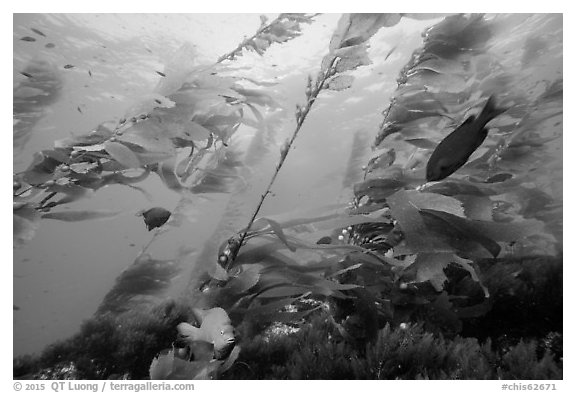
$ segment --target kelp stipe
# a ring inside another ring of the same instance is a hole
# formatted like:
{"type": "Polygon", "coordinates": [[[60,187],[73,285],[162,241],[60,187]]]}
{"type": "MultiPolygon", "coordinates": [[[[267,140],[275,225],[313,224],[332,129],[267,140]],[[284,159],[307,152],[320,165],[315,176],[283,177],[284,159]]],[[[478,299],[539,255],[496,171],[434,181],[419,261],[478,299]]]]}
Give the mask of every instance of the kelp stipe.
{"type": "MultiPolygon", "coordinates": [[[[503,52],[514,44],[509,42],[501,48],[492,40],[495,30],[502,29],[506,22],[498,17],[489,18],[482,15],[458,15],[449,17],[426,32],[423,47],[415,52],[398,79],[398,87],[386,111],[373,145],[375,149],[387,148],[366,165],[365,181],[355,186],[356,204],[362,208],[388,206],[395,225],[380,227],[365,224],[353,226],[351,241],[364,247],[394,251],[394,257],[404,262],[395,275],[404,296],[421,297],[432,303],[430,309],[451,317],[453,326],[460,330],[459,318],[477,317],[489,311],[487,300],[476,299],[467,304],[468,310],[443,292],[452,280],[447,271],[457,264],[484,287],[484,297],[490,296],[475,262],[482,258],[506,257],[522,250],[520,255],[554,255],[559,241],[555,201],[561,198],[558,193],[554,196],[529,185],[544,165],[557,165],[551,154],[555,140],[562,134],[557,124],[552,126],[551,118],[561,122],[561,94],[551,104],[544,93],[538,96],[531,90],[541,82],[531,76],[521,82],[515,74],[514,51],[507,51],[506,64],[499,63],[495,50],[503,52]],[[495,129],[489,135],[489,144],[473,155],[469,163],[445,180],[425,184],[424,169],[429,155],[446,131],[460,123],[490,96],[495,94],[510,110],[489,124],[495,129]],[[529,135],[531,165],[525,160],[529,154],[514,154],[513,141],[517,135],[529,135]],[[535,124],[548,124],[550,136],[540,137],[535,124]],[[414,152],[409,159],[390,154],[407,148],[414,152]],[[431,283],[437,293],[426,293],[424,283],[431,283]],[[527,209],[529,199],[541,212],[527,209]],[[462,90],[452,91],[452,87],[460,85],[462,90]]],[[[526,24],[552,17],[548,16],[532,16],[526,24]]],[[[549,73],[553,81],[558,71],[551,68],[549,73]]],[[[516,34],[514,40],[527,39],[516,34]]],[[[557,39],[562,30],[555,30],[557,39]]]]}
{"type": "MultiPolygon", "coordinates": [[[[557,229],[558,206],[548,193],[528,186],[526,174],[515,172],[514,163],[531,166],[524,147],[546,145],[548,138],[536,138],[530,130],[536,125],[557,119],[562,89],[561,77],[536,98],[543,106],[518,105],[509,117],[493,122],[504,131],[504,140],[471,160],[454,179],[424,185],[423,171],[428,151],[433,149],[443,126],[453,126],[486,97],[480,95],[513,81],[503,67],[500,75],[490,75],[482,64],[496,65],[490,54],[492,26],[490,19],[480,15],[450,17],[429,30],[425,42],[432,56],[422,52],[403,71],[401,83],[383,124],[391,123],[381,135],[385,148],[365,165],[362,182],[354,185],[355,203],[289,217],[258,217],[258,208],[247,226],[238,231],[238,220],[248,221],[244,214],[232,215],[236,200],[228,203],[231,224],[223,217],[219,237],[233,229],[237,234],[229,242],[208,244],[201,262],[220,268],[215,274],[190,279],[203,284],[191,286],[181,300],[198,303],[206,308],[223,307],[236,327],[241,328],[240,355],[232,372],[241,368],[240,362],[257,352],[249,341],[275,321],[286,331],[303,327],[309,333],[311,319],[318,318],[330,333],[330,341],[311,334],[310,350],[300,351],[281,344],[295,364],[317,364],[317,376],[331,377],[330,361],[314,361],[319,352],[355,354],[354,358],[337,364],[356,377],[448,378],[522,376],[558,377],[562,365],[548,356],[540,357],[533,345],[519,345],[495,370],[485,367],[482,357],[469,357],[469,349],[480,347],[472,340],[462,340],[455,335],[469,328],[469,321],[486,316],[499,289],[485,276],[491,274],[477,259],[505,255],[514,247],[532,245],[520,239],[539,235],[549,251],[545,228],[557,229]],[[441,370],[430,353],[451,358],[441,370]],[[409,320],[421,321],[428,333],[413,330],[409,320]],[[399,153],[408,146],[417,147],[409,157],[399,153]],[[529,367],[517,367],[522,356],[529,360],[529,367]],[[441,332],[447,339],[438,340],[429,332],[441,332]],[[460,64],[461,55],[476,67],[460,64]],[[390,347],[410,340],[410,352],[405,345],[390,347]]],[[[296,131],[280,152],[281,160],[274,169],[278,173],[301,126],[321,88],[340,90],[350,86],[353,80],[346,72],[367,63],[365,41],[383,25],[396,24],[403,15],[344,15],[317,79],[309,78],[306,106],[297,108],[296,131]]],[[[190,159],[181,167],[172,162],[150,169],[162,175],[165,182],[188,198],[197,195],[183,191],[181,172],[186,174],[185,185],[202,178],[201,171],[186,171],[197,166],[190,159]]],[[[233,167],[224,155],[208,154],[214,141],[207,141],[204,162],[213,161],[208,176],[229,171],[233,167]]],[[[277,368],[278,375],[313,378],[308,367],[277,368]]],[[[515,268],[507,271],[521,288],[523,271],[515,268]]],[[[198,373],[187,376],[205,376],[216,370],[202,364],[198,373]]],[[[199,146],[176,140],[180,146],[197,152],[199,146]]],[[[223,191],[227,184],[210,178],[210,184],[223,191]]],[[[172,350],[157,360],[170,363],[172,350]]],[[[191,201],[182,201],[180,219],[185,220],[182,212],[191,201]]],[[[216,145],[233,142],[233,137],[217,141],[216,145]]],[[[482,353],[490,353],[489,343],[482,345],[482,353]]],[[[28,206],[23,206],[23,217],[28,217],[28,206]]],[[[230,96],[226,103],[231,105],[237,98],[230,96]]],[[[127,165],[133,159],[124,156],[127,165]]]]}
{"type": "MultiPolygon", "coordinates": [[[[218,63],[239,55],[248,44],[244,43],[213,65],[203,66],[194,63],[194,49],[186,45],[175,55],[154,92],[128,111],[125,118],[116,123],[104,123],[88,134],[55,142],[55,149],[39,152],[27,170],[14,176],[14,182],[20,184],[14,193],[14,200],[20,208],[25,205],[46,212],[60,205],[75,201],[108,184],[123,184],[139,189],[131,184],[142,180],[152,171],[157,173],[169,189],[184,193],[207,175],[198,173],[196,169],[212,156],[211,150],[221,151],[241,124],[258,127],[258,122],[263,118],[258,108],[275,106],[274,101],[262,90],[249,88],[260,83],[250,78],[234,77],[220,77],[217,73],[226,72],[227,67],[218,63]],[[254,115],[254,120],[245,118],[244,108],[254,115]]],[[[310,23],[313,17],[299,14],[284,14],[269,25],[263,25],[253,38],[261,45],[261,37],[281,43],[297,36],[301,22],[310,23]]],[[[16,209],[13,214],[23,223],[25,233],[22,237],[15,233],[15,244],[26,238],[31,238],[36,221],[20,215],[24,210],[16,209]]]]}
{"type": "MultiPolygon", "coordinates": [[[[296,108],[296,126],[294,132],[281,149],[278,165],[247,226],[221,245],[218,258],[221,269],[217,264],[213,279],[202,284],[200,288],[204,297],[211,297],[211,304],[227,303],[240,320],[249,313],[251,321],[298,320],[310,313],[323,308],[322,304],[314,303],[305,307],[301,301],[312,295],[312,299],[338,299],[355,298],[357,309],[373,309],[377,298],[355,282],[356,273],[364,277],[382,271],[387,272],[372,284],[391,288],[393,280],[391,268],[403,263],[379,254],[368,248],[346,244],[347,237],[353,235],[345,229],[333,236],[338,239],[338,244],[322,245],[303,240],[284,232],[293,224],[264,218],[255,219],[272,186],[309,111],[323,89],[342,90],[350,87],[354,77],[342,73],[370,63],[366,51],[366,42],[381,26],[394,25],[400,20],[401,15],[347,15],[342,18],[331,42],[329,55],[324,58],[319,75],[315,81],[309,76],[306,91],[307,103],[296,108]],[[245,271],[256,272],[256,280],[242,286],[247,293],[234,293],[235,282],[245,271]],[[294,303],[299,305],[298,312],[283,312],[279,311],[294,303]],[[309,258],[315,253],[314,261],[303,263],[300,258],[309,258]],[[347,282],[340,282],[344,273],[349,276],[347,282]],[[286,254],[283,249],[302,254],[286,254]]],[[[379,218],[386,211],[375,207],[371,212],[361,211],[350,211],[301,220],[299,227],[321,225],[336,231],[340,225],[352,230],[352,225],[370,222],[388,225],[392,222],[389,218],[379,218]]]]}
{"type": "Polygon", "coordinates": [[[353,84],[354,76],[345,73],[371,63],[367,53],[367,42],[382,26],[393,26],[401,20],[403,14],[346,14],[340,20],[337,28],[332,37],[329,48],[330,52],[323,58],[320,71],[314,81],[309,75],[305,93],[307,101],[304,106],[297,105],[295,114],[296,120],[296,126],[292,135],[280,149],[280,159],[268,186],[262,195],[259,203],[245,229],[240,232],[236,241],[237,246],[229,249],[230,253],[222,263],[225,270],[231,266],[244,242],[249,231],[261,208],[298,134],[319,93],[325,89],[338,91],[347,89],[353,84]]]}
{"type": "MultiPolygon", "coordinates": [[[[183,222],[188,221],[189,210],[194,208],[200,200],[193,195],[210,195],[216,193],[232,193],[236,195],[246,188],[251,165],[255,164],[262,156],[262,140],[273,140],[274,131],[277,114],[267,115],[260,112],[259,107],[275,108],[274,100],[264,92],[253,89],[249,90],[236,82],[246,81],[253,85],[260,82],[240,77],[220,77],[213,75],[210,67],[200,67],[184,73],[173,69],[166,76],[178,74],[185,80],[195,80],[190,87],[186,82],[179,88],[167,78],[163,79],[156,89],[158,93],[175,92],[168,97],[193,97],[195,86],[200,92],[198,98],[188,102],[180,98],[175,99],[177,103],[198,106],[211,102],[217,95],[223,103],[219,108],[223,110],[222,115],[217,113],[207,117],[206,127],[200,126],[193,127],[192,133],[208,133],[207,145],[203,147],[192,141],[184,144],[181,138],[177,141],[181,148],[190,147],[190,155],[177,163],[180,155],[161,161],[154,169],[166,186],[182,195],[175,209],[171,226],[178,228],[183,222]],[[236,137],[235,131],[242,125],[255,128],[256,133],[247,152],[242,144],[242,137],[236,137]],[[233,90],[225,90],[226,85],[241,92],[246,96],[239,95],[233,90]],[[248,114],[253,114],[252,118],[247,117],[242,107],[249,109],[248,114]],[[221,98],[222,93],[230,94],[230,97],[221,98]],[[205,77],[195,77],[196,73],[205,77]],[[259,154],[254,154],[254,149],[258,150],[259,154]],[[222,143],[216,145],[220,139],[222,143]]],[[[184,116],[189,116],[182,108],[175,114],[169,105],[158,114],[164,123],[177,127],[179,123],[185,124],[187,119],[178,117],[180,112],[184,116]]],[[[282,16],[282,24],[299,20],[298,14],[292,17],[282,16]]],[[[200,262],[196,267],[199,276],[207,268],[200,262]]],[[[146,247],[152,246],[159,232],[155,234],[146,247]]],[[[218,71],[225,72],[227,67],[219,66],[218,71]]],[[[298,29],[298,23],[294,23],[291,28],[298,29]]],[[[230,220],[231,216],[225,214],[224,219],[230,220]]],[[[188,53],[190,49],[184,48],[182,53],[188,53]]],[[[202,261],[202,253],[195,260],[202,261]]],[[[218,62],[224,61],[227,56],[220,58],[218,62]]],[[[228,208],[225,213],[230,213],[232,208],[228,208]]],[[[188,258],[189,263],[194,261],[188,258]]]]}
{"type": "MultiPolygon", "coordinates": [[[[46,218],[75,219],[87,219],[98,215],[91,212],[79,212],[75,215],[49,211],[59,205],[71,202],[108,184],[131,185],[145,179],[151,173],[157,174],[166,187],[181,194],[181,199],[170,220],[169,227],[177,227],[187,220],[187,207],[194,195],[236,191],[244,187],[245,168],[239,157],[245,152],[230,145],[240,140],[234,137],[240,125],[255,128],[258,134],[253,143],[259,144],[271,135],[263,135],[274,130],[263,108],[275,108],[275,101],[260,87],[274,84],[245,77],[216,75],[228,71],[227,67],[218,63],[237,56],[250,44],[247,40],[231,53],[221,58],[216,65],[198,66],[194,62],[190,47],[183,47],[175,58],[174,67],[169,65],[161,72],[156,72],[162,77],[155,91],[127,112],[127,116],[116,124],[106,123],[89,134],[57,142],[54,149],[43,151],[27,171],[15,176],[14,184],[15,212],[15,244],[29,240],[42,217],[38,210],[45,212],[46,218]]],[[[162,228],[152,238],[131,267],[118,279],[117,284],[104,299],[98,314],[121,315],[129,308],[136,313],[145,311],[170,284],[173,277],[186,262],[191,262],[190,249],[182,249],[174,260],[162,261],[143,253],[161,234],[165,239],[169,228],[162,228]]],[[[254,37],[255,49],[261,54],[273,42],[282,43],[299,35],[300,23],[311,23],[312,17],[302,14],[283,14],[269,25],[263,24],[254,37]]],[[[255,163],[254,155],[246,160],[255,163]]]]}
{"type": "MultiPolygon", "coordinates": [[[[448,18],[428,31],[423,50],[416,53],[399,78],[398,99],[393,100],[390,107],[420,103],[418,107],[386,112],[383,127],[396,127],[395,133],[401,132],[400,142],[387,145],[388,150],[368,163],[365,172],[365,181],[355,186],[357,217],[342,218],[342,229],[334,228],[330,238],[339,241],[337,245],[315,247],[325,249],[345,249],[348,242],[360,246],[357,252],[347,254],[345,259],[325,257],[317,266],[330,266],[339,272],[338,285],[358,285],[339,288],[349,299],[339,299],[338,292],[320,291],[312,285],[303,285],[305,276],[312,272],[301,268],[297,256],[287,253],[278,253],[278,249],[296,249],[298,243],[288,234],[284,223],[271,221],[260,230],[248,232],[257,215],[257,210],[248,226],[233,243],[222,264],[227,269],[255,263],[266,266],[259,274],[264,283],[267,275],[278,267],[288,271],[298,269],[300,276],[297,280],[292,273],[284,275],[283,289],[268,286],[275,298],[284,298],[269,304],[276,308],[299,302],[301,296],[326,296],[335,302],[333,310],[342,315],[335,321],[344,331],[355,328],[342,322],[354,319],[370,331],[383,321],[400,321],[412,318],[437,319],[436,323],[447,331],[457,333],[462,327],[462,319],[477,317],[489,311],[490,292],[481,279],[481,273],[474,262],[479,259],[506,255],[509,245],[534,236],[555,241],[544,231],[544,223],[530,213],[519,215],[509,220],[500,218],[492,202],[495,196],[510,193],[522,180],[514,175],[497,177],[489,176],[484,182],[478,175],[486,173],[486,167],[478,164],[490,157],[492,150],[469,163],[477,175],[463,181],[447,181],[424,185],[423,167],[427,151],[436,145],[427,135],[467,115],[471,102],[477,102],[482,95],[488,96],[494,91],[486,90],[496,76],[484,74],[481,64],[492,62],[488,49],[492,33],[492,22],[481,15],[459,16],[448,18]],[[447,289],[454,279],[448,269],[454,269],[472,280],[479,296],[467,294],[469,301],[456,301],[447,289]],[[448,80],[462,78],[461,72],[467,72],[465,90],[460,94],[444,88],[448,80]],[[409,161],[399,161],[394,153],[405,141],[416,148],[409,161]],[[253,243],[259,236],[273,242],[260,247],[261,255],[242,240],[249,237],[253,243]],[[457,67],[462,58],[477,64],[475,68],[457,67]],[[377,322],[362,317],[376,312],[383,317],[377,322]],[[462,31],[456,38],[446,34],[446,30],[462,31]],[[238,255],[238,262],[231,258],[242,247],[249,247],[238,255]],[[388,273],[375,275],[375,266],[388,273]],[[373,214],[372,222],[365,217],[366,212],[373,214]],[[371,313],[358,313],[365,306],[371,313]],[[391,256],[376,256],[385,252],[392,252],[391,256]],[[370,282],[365,288],[360,282],[370,282]]],[[[351,78],[337,78],[331,65],[338,64],[335,58],[328,56],[319,77],[334,76],[336,91],[350,84],[351,78]]],[[[310,82],[306,95],[312,98],[304,108],[297,108],[297,129],[315,98],[310,82]]],[[[254,285],[256,292],[250,301],[260,298],[260,307],[266,307],[265,287],[254,285]]],[[[518,123],[518,117],[511,124],[509,118],[493,122],[500,127],[518,123]]],[[[281,152],[280,168],[290,146],[289,140],[281,152]]],[[[376,145],[393,133],[385,133],[377,136],[376,145]]],[[[490,159],[489,173],[497,168],[495,159],[490,159]]],[[[548,116],[558,116],[556,109],[548,116]]],[[[295,313],[292,318],[300,318],[301,314],[295,313]]],[[[303,312],[315,310],[303,307],[303,312]]]]}

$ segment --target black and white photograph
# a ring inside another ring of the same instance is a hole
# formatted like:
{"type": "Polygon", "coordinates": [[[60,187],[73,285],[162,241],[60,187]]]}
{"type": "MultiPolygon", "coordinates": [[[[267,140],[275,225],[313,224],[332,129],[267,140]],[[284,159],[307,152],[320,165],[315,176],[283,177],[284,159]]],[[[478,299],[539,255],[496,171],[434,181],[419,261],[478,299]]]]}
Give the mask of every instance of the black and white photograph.
{"type": "MultiPolygon", "coordinates": [[[[140,381],[139,390],[195,390],[191,380],[499,380],[487,390],[562,390],[563,370],[563,13],[388,13],[381,3],[377,13],[144,12],[118,13],[13,12],[13,102],[12,377],[14,390],[91,391],[89,381],[106,381],[96,391],[128,389],[130,381],[140,381]],[[42,385],[42,380],[71,382],[42,385]],[[161,384],[177,379],[180,387],[161,384]]],[[[304,9],[284,3],[273,8],[304,9]]]]}

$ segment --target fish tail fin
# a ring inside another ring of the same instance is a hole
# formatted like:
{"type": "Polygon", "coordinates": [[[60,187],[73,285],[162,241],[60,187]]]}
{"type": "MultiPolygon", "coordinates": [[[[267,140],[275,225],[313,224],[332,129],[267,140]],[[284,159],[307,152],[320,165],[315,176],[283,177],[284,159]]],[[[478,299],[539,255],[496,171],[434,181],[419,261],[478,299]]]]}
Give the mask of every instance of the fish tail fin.
{"type": "Polygon", "coordinates": [[[482,124],[482,127],[490,121],[502,113],[509,109],[507,108],[500,108],[496,106],[495,99],[493,95],[491,95],[484,106],[481,112],[477,117],[477,121],[482,124]]]}

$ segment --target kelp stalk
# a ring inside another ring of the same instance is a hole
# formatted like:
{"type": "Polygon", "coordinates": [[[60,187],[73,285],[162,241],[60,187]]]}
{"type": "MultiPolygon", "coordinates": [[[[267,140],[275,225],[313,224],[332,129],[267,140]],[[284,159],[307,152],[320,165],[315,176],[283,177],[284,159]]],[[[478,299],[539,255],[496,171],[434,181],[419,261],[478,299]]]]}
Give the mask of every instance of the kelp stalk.
{"type": "Polygon", "coordinates": [[[290,139],[286,141],[285,145],[281,149],[280,159],[265,192],[261,195],[260,200],[253,214],[235,247],[232,247],[230,257],[226,260],[225,270],[228,270],[236,258],[240,249],[264,202],[267,196],[271,192],[271,188],[275,181],[297,136],[320,91],[323,89],[326,82],[336,72],[333,66],[337,59],[333,57],[328,68],[322,73],[322,77],[316,81],[314,88],[312,88],[312,80],[309,76],[307,91],[307,102],[304,108],[297,105],[296,114],[296,127],[290,139]]]}

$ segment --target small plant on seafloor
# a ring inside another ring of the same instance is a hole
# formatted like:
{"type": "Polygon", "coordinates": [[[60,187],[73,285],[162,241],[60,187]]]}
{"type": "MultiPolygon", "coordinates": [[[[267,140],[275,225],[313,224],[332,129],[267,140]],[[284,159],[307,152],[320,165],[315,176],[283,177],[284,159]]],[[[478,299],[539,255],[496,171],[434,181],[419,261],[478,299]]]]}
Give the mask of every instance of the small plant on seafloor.
{"type": "MultiPolygon", "coordinates": [[[[280,157],[270,181],[248,223],[210,255],[207,270],[196,272],[200,285],[168,315],[136,316],[148,308],[121,309],[137,295],[158,293],[168,283],[190,251],[183,248],[172,266],[141,253],[134,267],[122,275],[96,318],[85,325],[81,334],[45,353],[43,367],[64,362],[62,367],[83,377],[128,376],[132,378],[291,378],[466,379],[562,379],[561,351],[552,350],[561,340],[561,295],[537,296],[561,282],[561,259],[545,259],[557,249],[559,204],[532,182],[532,173],[544,171],[549,153],[539,126],[561,114],[562,82],[549,84],[539,95],[529,95],[524,85],[515,86],[505,65],[487,50],[494,32],[494,20],[483,15],[453,15],[427,29],[423,44],[400,74],[398,85],[373,144],[375,151],[360,171],[356,166],[364,151],[362,134],[356,134],[343,186],[351,192],[351,202],[264,218],[258,215],[314,104],[328,91],[343,91],[354,84],[353,70],[371,63],[367,42],[380,28],[396,25],[406,14],[346,14],[341,18],[316,78],[308,77],[305,104],[296,108],[294,131],[280,149],[280,157]],[[513,89],[515,109],[494,120],[499,132],[490,132],[483,148],[455,173],[438,182],[425,182],[425,161],[453,124],[460,123],[489,97],[502,93],[499,82],[513,89]],[[543,261],[508,261],[517,248],[526,255],[543,253],[543,261]],[[218,355],[218,334],[233,339],[222,356],[218,355]],[[527,313],[544,317],[541,326],[525,325],[527,313]],[[163,273],[161,281],[139,280],[143,272],[163,273]],[[497,77],[486,71],[496,68],[504,72],[497,77]],[[205,315],[217,315],[220,319],[206,322],[205,315]],[[103,352],[118,347],[114,358],[103,352]],[[506,319],[508,311],[523,322],[506,319]],[[513,323],[527,328],[512,330],[513,323]]],[[[47,211],[84,194],[77,186],[96,189],[113,181],[130,185],[153,173],[183,197],[166,225],[182,221],[193,193],[234,192],[242,182],[241,165],[229,143],[241,123],[259,126],[267,122],[266,112],[277,105],[265,91],[247,89],[238,78],[219,77],[199,68],[185,88],[157,100],[164,105],[152,111],[168,125],[193,122],[192,135],[175,126],[161,145],[148,141],[158,125],[149,117],[64,144],[46,153],[25,173],[33,189],[46,187],[48,193],[36,208],[15,187],[21,241],[28,237],[40,218],[65,219],[93,217],[98,213],[52,213],[47,211]],[[218,100],[218,112],[199,113],[192,120],[176,109],[205,100],[218,100]],[[210,166],[197,171],[199,162],[209,157],[210,166]],[[59,192],[67,195],[60,201],[48,202],[59,192]],[[69,160],[87,157],[80,167],[69,160]],[[125,171],[137,169],[138,174],[129,179],[125,171]]],[[[232,60],[246,47],[261,54],[275,38],[265,42],[252,36],[219,61],[232,60]]],[[[281,31],[263,23],[256,35],[281,31]]],[[[286,38],[296,37],[296,28],[286,38]]]]}
{"type": "MultiPolygon", "coordinates": [[[[422,49],[418,50],[402,72],[398,88],[375,142],[376,148],[391,134],[399,134],[392,146],[415,146],[414,154],[402,162],[393,148],[372,158],[364,168],[361,181],[353,183],[353,170],[346,183],[353,184],[354,200],[352,206],[335,206],[288,217],[256,217],[309,111],[322,89],[346,90],[353,82],[353,76],[339,74],[367,63],[365,42],[381,25],[396,24],[400,17],[355,15],[341,18],[315,84],[310,77],[306,92],[307,104],[296,109],[296,129],[281,150],[279,164],[248,225],[222,245],[211,285],[201,287],[202,294],[229,311],[233,320],[270,321],[298,320],[320,309],[328,311],[342,336],[358,341],[372,340],[385,323],[424,319],[431,330],[453,335],[460,332],[465,320],[479,317],[489,311],[494,301],[475,261],[509,255],[510,247],[544,245],[538,252],[553,255],[558,207],[547,194],[526,184],[526,167],[512,168],[517,155],[509,153],[520,145],[531,143],[532,129],[545,120],[560,114],[551,92],[546,91],[522,107],[542,108],[528,116],[522,110],[508,112],[506,139],[496,134],[481,156],[466,165],[453,176],[438,182],[426,182],[424,174],[426,153],[435,147],[443,129],[438,120],[445,120],[443,100],[455,117],[462,117],[478,103],[478,95],[490,96],[498,92],[483,68],[498,60],[482,51],[492,37],[493,21],[481,15],[460,15],[448,17],[427,31],[422,49]],[[466,69],[469,84],[456,94],[442,92],[445,79],[461,79],[460,61],[487,62],[466,69]],[[467,292],[454,292],[450,276],[470,281],[467,292]],[[442,67],[444,80],[429,72],[427,61],[434,55],[436,67],[442,67]],[[426,83],[437,83],[438,94],[426,89],[426,83]],[[411,108],[422,98],[429,108],[411,108]],[[408,111],[394,112],[401,105],[407,105],[408,111]],[[330,233],[326,238],[316,234],[320,230],[330,233]],[[315,299],[321,303],[303,303],[305,299],[315,299]],[[540,214],[539,209],[549,210],[550,216],[540,214]],[[417,129],[412,128],[416,119],[420,122],[417,129]],[[523,196],[537,203],[527,204],[523,196]],[[393,124],[395,132],[385,132],[393,124]],[[290,313],[286,307],[295,306],[290,313]]],[[[525,91],[519,91],[518,96],[529,96],[525,91]]]]}
{"type": "Polygon", "coordinates": [[[503,354],[493,349],[490,340],[483,344],[472,338],[462,338],[446,339],[427,332],[418,325],[407,324],[395,329],[388,326],[378,331],[377,339],[360,349],[341,339],[337,339],[338,331],[322,317],[314,317],[296,333],[269,335],[258,335],[243,345],[242,352],[234,366],[222,377],[226,379],[562,379],[561,363],[554,360],[549,351],[538,356],[536,341],[520,342],[503,354]]]}

